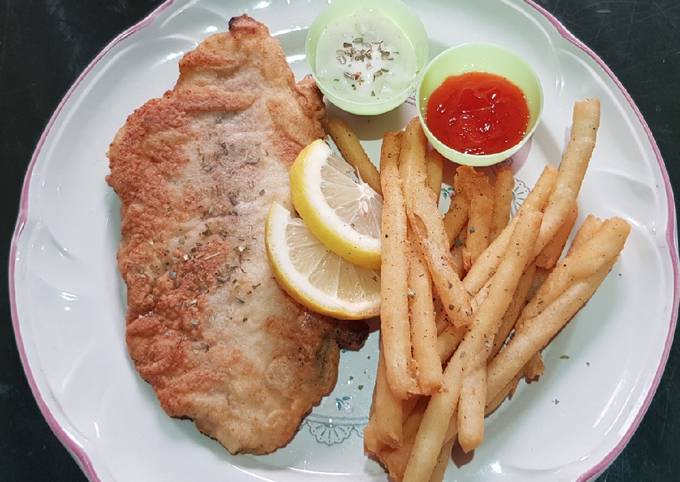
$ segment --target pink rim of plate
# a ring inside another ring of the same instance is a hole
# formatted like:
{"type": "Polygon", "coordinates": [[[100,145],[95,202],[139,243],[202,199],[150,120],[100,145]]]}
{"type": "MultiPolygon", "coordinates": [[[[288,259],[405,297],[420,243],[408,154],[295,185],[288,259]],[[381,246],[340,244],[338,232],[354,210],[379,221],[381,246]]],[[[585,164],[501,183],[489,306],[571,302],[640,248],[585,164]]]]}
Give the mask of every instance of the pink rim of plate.
{"type": "MultiPolygon", "coordinates": [[[[26,223],[28,212],[28,194],[32,172],[45,140],[61,111],[76,89],[102,58],[120,42],[154,22],[155,18],[174,3],[174,0],[167,0],[146,17],[113,39],[93,60],[79,76],[60,102],[49,121],[39,140],[29,163],[22,187],[18,218],[11,241],[9,267],[9,290],[12,322],[20,358],[31,390],[41,412],[52,431],[74,457],[89,480],[97,482],[101,480],[84,448],[80,444],[56,419],[47,405],[38,387],[28,362],[20,331],[15,294],[15,269],[18,240],[26,223]]],[[[651,131],[637,106],[628,92],[608,66],[599,56],[570,32],[558,19],[532,0],[524,0],[527,4],[544,16],[555,28],[563,38],[587,54],[598,64],[617,86],[636,115],[646,134],[655,154],[664,183],[667,199],[668,218],[666,228],[666,238],[672,263],[674,287],[673,306],[663,353],[652,383],[643,403],[630,427],[617,444],[608,454],[579,477],[578,481],[591,480],[605,470],[623,450],[637,429],[649,407],[660,382],[669,355],[677,320],[680,297],[680,286],[678,278],[679,267],[676,240],[676,214],[673,191],[662,156],[651,131]]]]}

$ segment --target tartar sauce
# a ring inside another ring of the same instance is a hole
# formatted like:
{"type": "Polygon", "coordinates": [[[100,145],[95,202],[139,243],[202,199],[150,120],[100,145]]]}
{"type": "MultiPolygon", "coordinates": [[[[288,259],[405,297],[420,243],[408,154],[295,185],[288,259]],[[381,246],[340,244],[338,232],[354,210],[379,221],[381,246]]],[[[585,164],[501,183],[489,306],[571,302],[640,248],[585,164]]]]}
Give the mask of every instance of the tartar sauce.
{"type": "Polygon", "coordinates": [[[417,73],[417,61],[415,52],[411,42],[395,23],[375,9],[362,9],[349,16],[338,18],[329,23],[319,38],[316,55],[317,77],[339,95],[357,100],[370,102],[388,99],[401,92],[408,87],[417,73]]]}

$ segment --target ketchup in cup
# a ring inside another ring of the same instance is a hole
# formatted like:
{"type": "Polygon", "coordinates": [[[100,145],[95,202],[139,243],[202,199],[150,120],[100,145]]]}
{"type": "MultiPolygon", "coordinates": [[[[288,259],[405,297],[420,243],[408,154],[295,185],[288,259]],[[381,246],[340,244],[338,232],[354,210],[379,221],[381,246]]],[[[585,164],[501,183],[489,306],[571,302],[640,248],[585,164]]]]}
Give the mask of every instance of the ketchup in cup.
{"type": "Polygon", "coordinates": [[[498,153],[510,148],[520,142],[525,134],[529,123],[529,111],[526,99],[521,89],[504,77],[486,72],[469,72],[464,74],[449,77],[431,94],[427,104],[426,123],[432,134],[449,147],[464,153],[478,155],[498,153]]]}

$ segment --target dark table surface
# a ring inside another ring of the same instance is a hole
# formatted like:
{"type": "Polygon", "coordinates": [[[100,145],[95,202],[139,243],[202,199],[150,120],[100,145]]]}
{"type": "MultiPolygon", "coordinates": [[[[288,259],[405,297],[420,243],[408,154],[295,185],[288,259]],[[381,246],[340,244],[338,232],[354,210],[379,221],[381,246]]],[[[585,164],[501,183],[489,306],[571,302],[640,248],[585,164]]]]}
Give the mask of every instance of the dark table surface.
{"type": "MultiPolygon", "coordinates": [[[[21,183],[35,144],[56,105],[74,80],[95,55],[118,33],[140,19],[162,2],[158,0],[0,0],[0,159],[8,171],[0,177],[0,195],[4,207],[0,219],[2,231],[0,251],[8,254],[11,234],[16,219],[21,183]]],[[[675,192],[680,193],[680,1],[676,0],[540,0],[540,4],[559,18],[571,31],[599,54],[613,70],[633,97],[651,127],[665,160],[675,192]]],[[[0,325],[0,481],[85,480],[78,467],[51,432],[37,408],[23,373],[12,332],[8,297],[2,296],[3,321],[0,325]]],[[[674,416],[680,411],[680,387],[676,377],[680,362],[680,342],[673,347],[661,384],[645,418],[626,449],[600,479],[606,481],[663,481],[680,480],[680,460],[677,449],[680,444],[680,418],[674,416]]],[[[7,270],[7,257],[2,257],[2,272],[7,270]]],[[[6,293],[7,281],[3,276],[3,288],[6,293]]]]}

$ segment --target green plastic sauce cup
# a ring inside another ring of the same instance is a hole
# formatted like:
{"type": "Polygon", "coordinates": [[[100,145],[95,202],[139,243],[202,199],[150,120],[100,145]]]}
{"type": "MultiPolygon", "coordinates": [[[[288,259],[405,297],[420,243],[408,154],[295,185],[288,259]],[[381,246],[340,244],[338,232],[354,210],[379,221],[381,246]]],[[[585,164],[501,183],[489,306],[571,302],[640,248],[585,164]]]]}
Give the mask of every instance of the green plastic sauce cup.
{"type": "Polygon", "coordinates": [[[414,11],[398,0],[340,0],[332,4],[317,17],[309,29],[305,47],[307,60],[309,64],[314,78],[320,89],[329,101],[341,109],[350,113],[361,115],[375,115],[387,112],[401,105],[413,92],[418,82],[429,57],[429,47],[428,38],[424,27],[414,11]],[[332,21],[341,17],[349,17],[359,10],[363,10],[368,8],[376,10],[389,19],[397,26],[410,42],[415,51],[416,57],[417,74],[409,85],[401,91],[389,98],[372,101],[356,100],[347,95],[343,96],[338,94],[332,87],[329,82],[323,82],[316,76],[316,56],[319,39],[327,25],[332,21]]]}
{"type": "Polygon", "coordinates": [[[416,100],[419,118],[425,133],[432,146],[446,158],[457,163],[472,166],[487,166],[504,161],[517,152],[533,134],[538,124],[543,105],[543,94],[541,85],[536,74],[526,62],[514,53],[496,45],[484,43],[467,43],[443,51],[430,62],[424,71],[417,89],[416,100]],[[432,92],[443,83],[446,78],[463,74],[468,72],[487,72],[504,77],[519,87],[524,94],[529,108],[529,120],[526,133],[520,141],[511,148],[498,153],[481,155],[469,154],[455,150],[442,142],[431,132],[426,123],[427,103],[432,92]]]}

